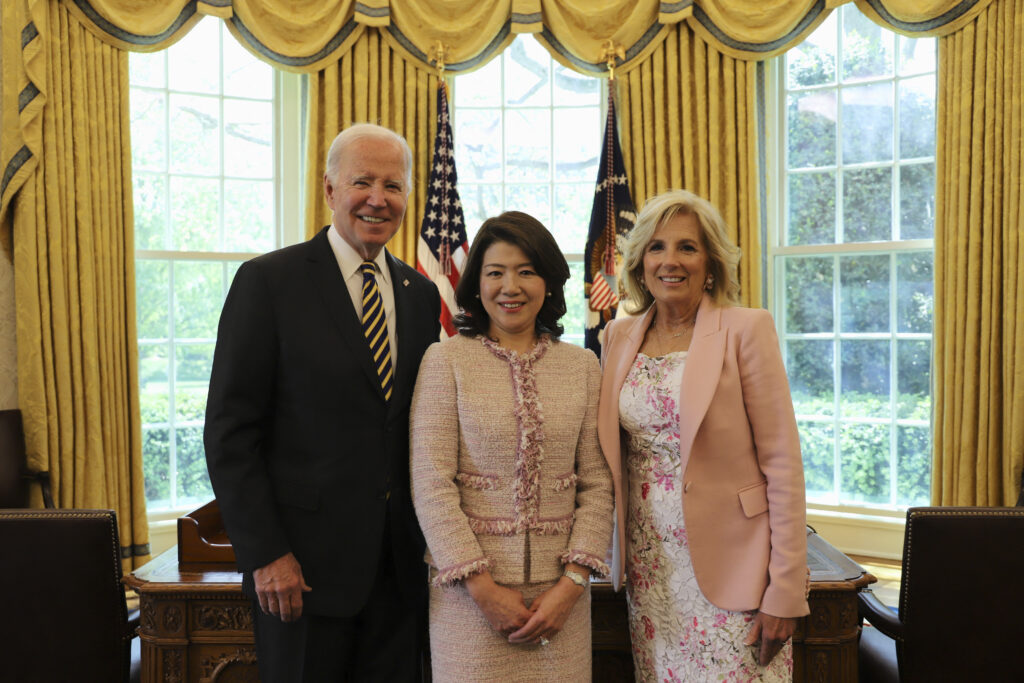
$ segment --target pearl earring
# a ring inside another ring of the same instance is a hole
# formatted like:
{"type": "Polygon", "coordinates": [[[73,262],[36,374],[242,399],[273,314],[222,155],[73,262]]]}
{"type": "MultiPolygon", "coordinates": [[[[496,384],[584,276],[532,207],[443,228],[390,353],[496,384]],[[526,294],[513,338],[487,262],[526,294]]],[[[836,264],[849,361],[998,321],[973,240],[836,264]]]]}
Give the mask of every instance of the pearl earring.
{"type": "Polygon", "coordinates": [[[704,288],[707,292],[711,290],[714,282],[714,276],[711,274],[709,274],[706,279],[704,288]]]}

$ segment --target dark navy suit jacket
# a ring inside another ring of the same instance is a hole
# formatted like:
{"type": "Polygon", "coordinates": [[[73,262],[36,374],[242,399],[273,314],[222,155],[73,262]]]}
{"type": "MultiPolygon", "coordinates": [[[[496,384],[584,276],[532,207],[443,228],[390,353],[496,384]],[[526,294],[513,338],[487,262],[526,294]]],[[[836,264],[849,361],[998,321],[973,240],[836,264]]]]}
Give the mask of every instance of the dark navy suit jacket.
{"type": "Polygon", "coordinates": [[[364,605],[374,583],[383,542],[391,542],[399,582],[410,599],[421,599],[427,585],[423,560],[424,543],[410,502],[408,453],[410,400],[421,357],[439,335],[439,294],[433,283],[388,253],[397,317],[397,365],[391,401],[385,401],[360,324],[324,229],[308,242],[267,253],[239,267],[222,311],[210,384],[204,439],[211,481],[244,579],[243,588],[252,597],[252,571],[289,552],[295,553],[311,592],[304,594],[304,613],[350,617],[364,605]],[[386,514],[390,519],[390,539],[384,536],[386,514]]]}

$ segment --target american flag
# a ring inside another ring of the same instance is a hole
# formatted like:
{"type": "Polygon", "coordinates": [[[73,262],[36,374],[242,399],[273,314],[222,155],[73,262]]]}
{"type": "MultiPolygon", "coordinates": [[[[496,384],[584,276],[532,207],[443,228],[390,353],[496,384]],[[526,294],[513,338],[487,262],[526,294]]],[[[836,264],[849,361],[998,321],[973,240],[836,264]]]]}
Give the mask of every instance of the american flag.
{"type": "Polygon", "coordinates": [[[436,284],[441,296],[441,322],[444,333],[451,337],[457,332],[451,320],[457,311],[454,294],[468,251],[468,242],[461,202],[456,187],[457,178],[446,88],[442,80],[438,86],[437,97],[438,124],[428,188],[428,195],[417,248],[417,269],[436,284]]]}
{"type": "Polygon", "coordinates": [[[600,356],[602,332],[607,322],[614,318],[619,302],[616,292],[616,277],[621,258],[617,242],[627,236],[636,221],[636,212],[631,196],[617,135],[613,88],[610,83],[608,99],[608,109],[602,154],[598,174],[585,252],[584,270],[585,296],[587,303],[585,346],[600,356]]]}

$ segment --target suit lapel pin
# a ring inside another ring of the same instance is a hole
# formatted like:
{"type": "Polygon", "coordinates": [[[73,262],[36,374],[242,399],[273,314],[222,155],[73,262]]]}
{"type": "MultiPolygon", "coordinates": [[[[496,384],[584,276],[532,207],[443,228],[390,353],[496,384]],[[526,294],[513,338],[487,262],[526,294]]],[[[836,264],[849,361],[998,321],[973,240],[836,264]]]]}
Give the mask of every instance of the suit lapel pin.
{"type": "Polygon", "coordinates": [[[406,286],[410,285],[409,284],[408,278],[403,280],[403,285],[406,286]]]}

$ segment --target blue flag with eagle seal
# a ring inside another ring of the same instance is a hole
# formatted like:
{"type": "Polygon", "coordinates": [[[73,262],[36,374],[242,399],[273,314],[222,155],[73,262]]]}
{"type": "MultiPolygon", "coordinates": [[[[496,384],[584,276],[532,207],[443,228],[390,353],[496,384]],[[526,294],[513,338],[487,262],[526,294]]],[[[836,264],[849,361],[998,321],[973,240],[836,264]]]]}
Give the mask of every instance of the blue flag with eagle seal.
{"type": "Polygon", "coordinates": [[[618,140],[613,92],[614,88],[609,87],[608,109],[603,146],[584,256],[584,273],[586,308],[585,346],[600,357],[604,326],[615,317],[619,303],[617,279],[621,261],[621,244],[632,229],[636,219],[636,211],[631,197],[623,159],[618,140]]]}

